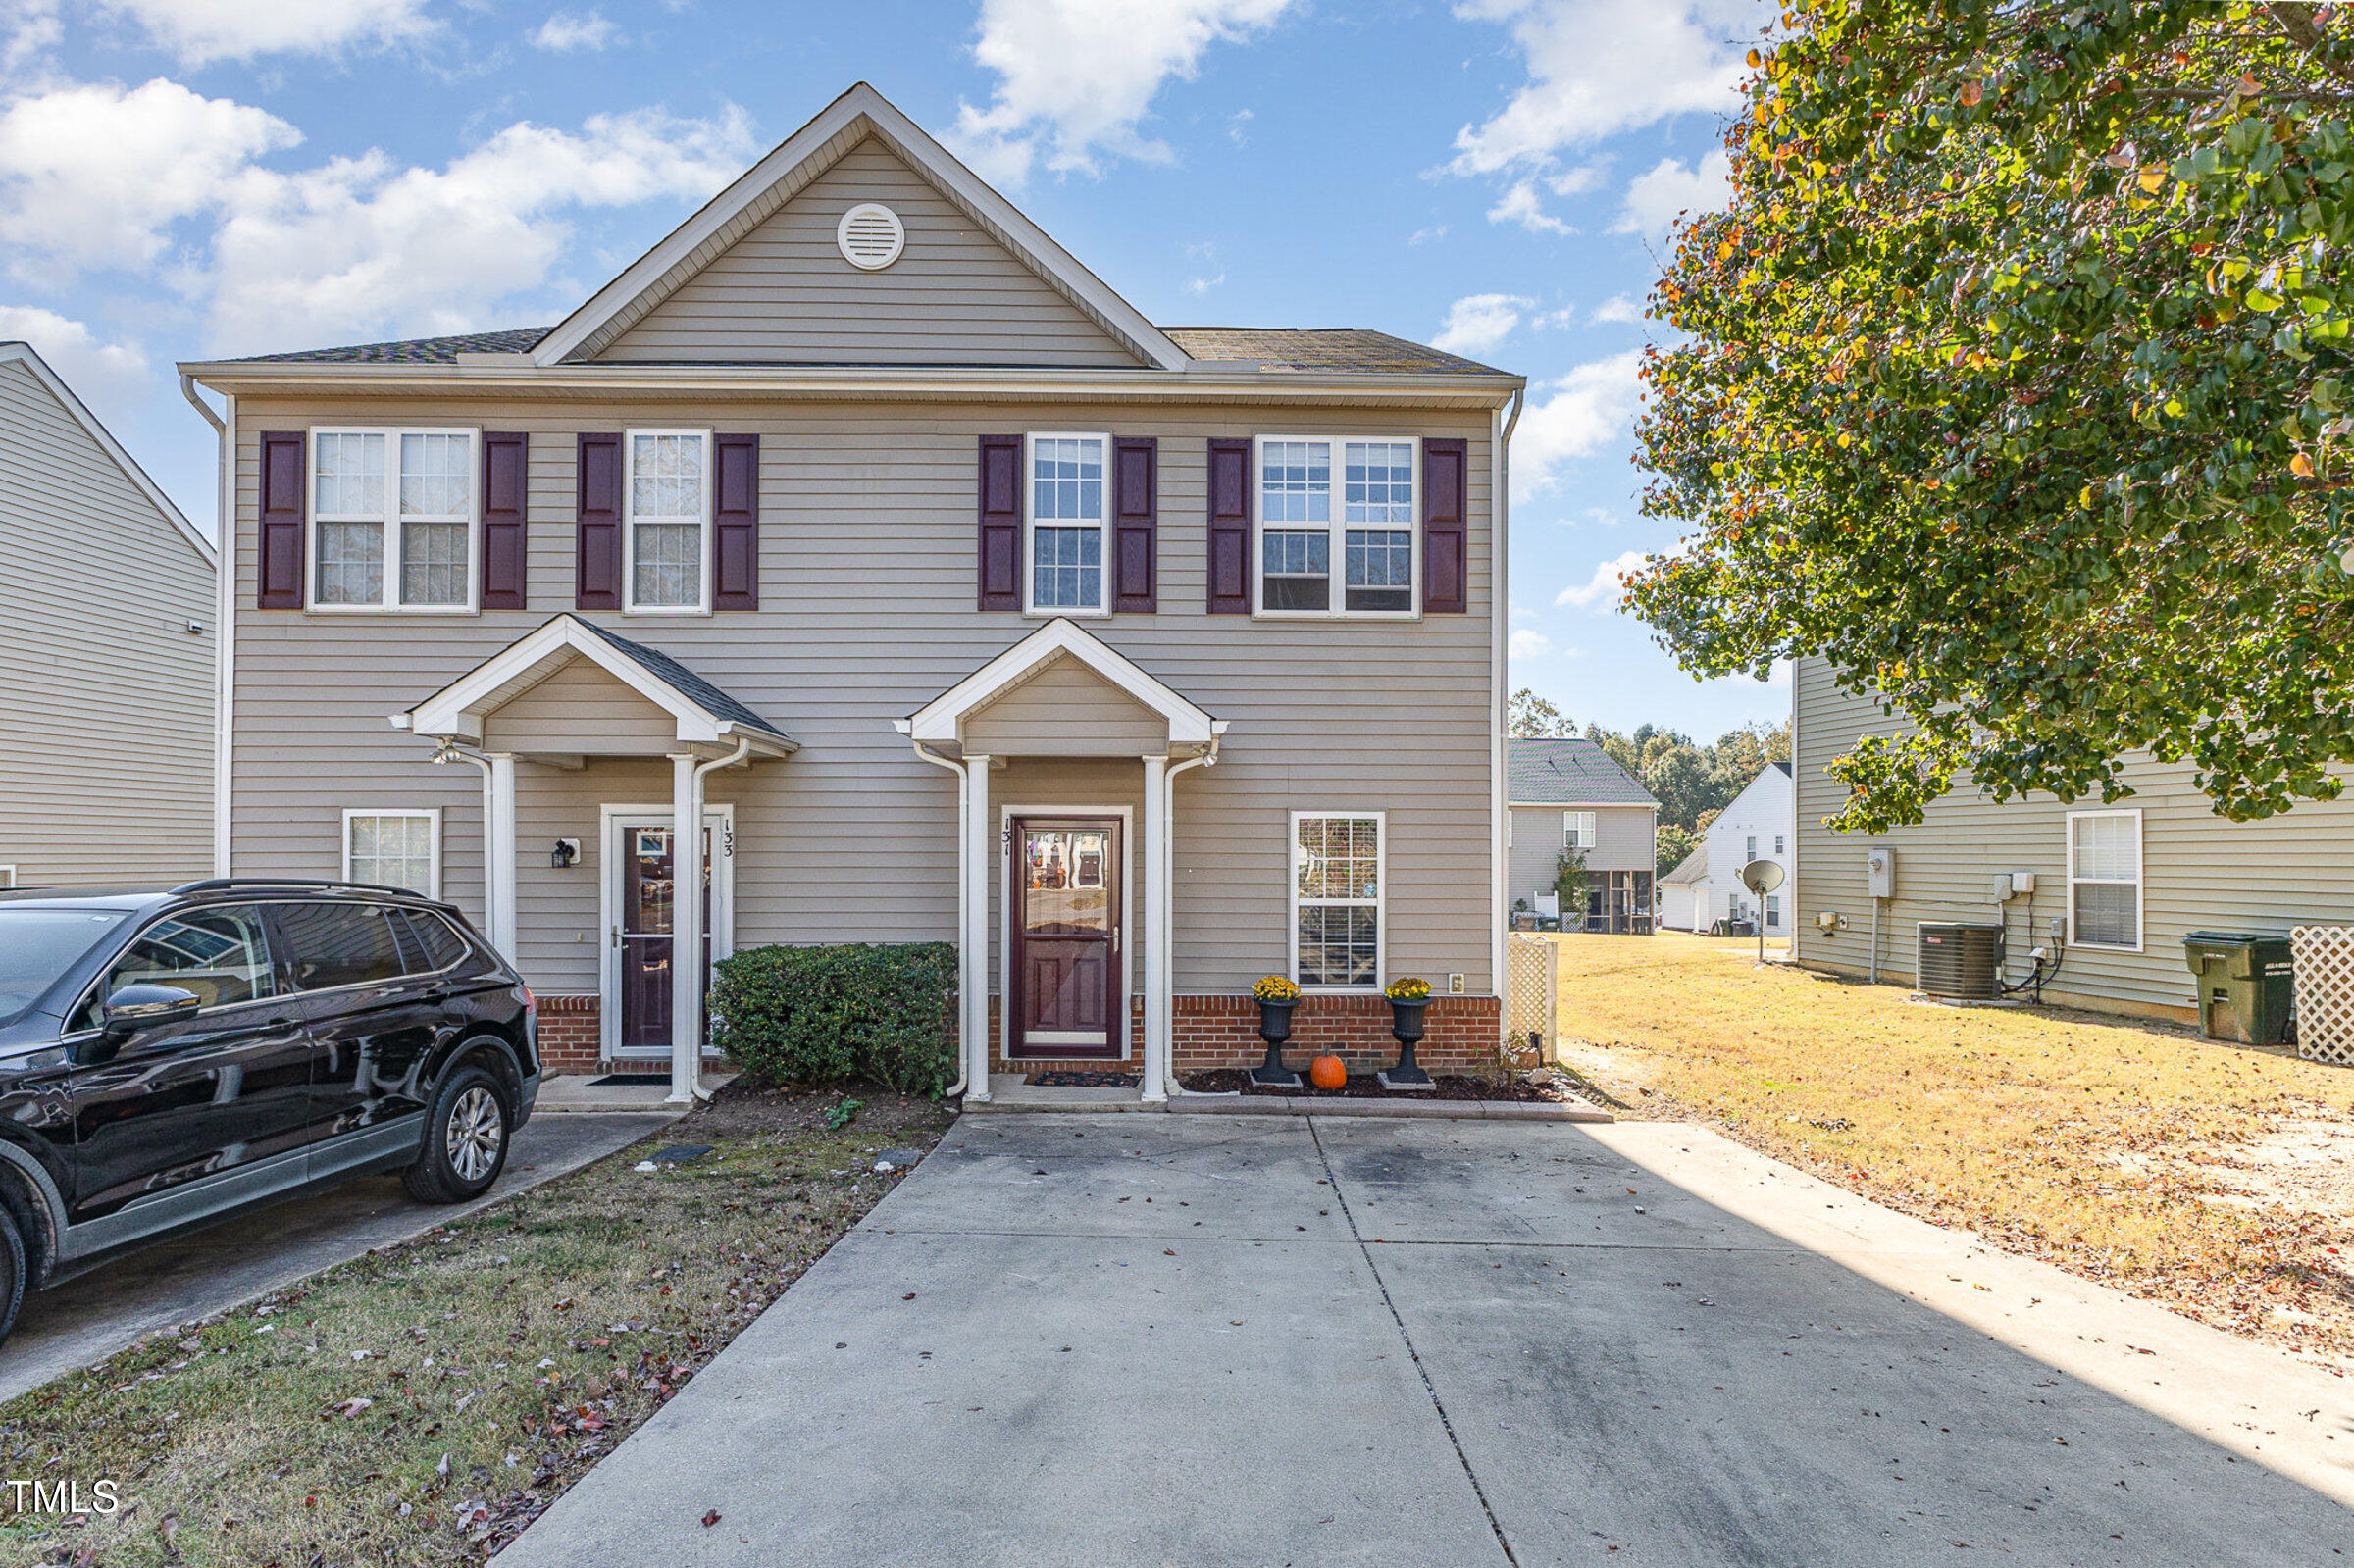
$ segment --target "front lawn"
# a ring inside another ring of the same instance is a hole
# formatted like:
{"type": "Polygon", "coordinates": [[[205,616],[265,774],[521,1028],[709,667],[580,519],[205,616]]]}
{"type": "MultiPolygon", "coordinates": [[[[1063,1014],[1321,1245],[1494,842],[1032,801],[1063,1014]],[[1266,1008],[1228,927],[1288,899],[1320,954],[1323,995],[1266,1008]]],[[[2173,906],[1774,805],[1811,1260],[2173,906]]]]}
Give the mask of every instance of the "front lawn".
{"type": "Polygon", "coordinates": [[[1754,966],[1724,944],[1674,938],[1579,936],[1561,943],[1562,1063],[1634,1116],[1693,1118],[1880,1201],[2168,1305],[2195,1319],[2273,1341],[2341,1370],[2354,1359],[2354,1072],[2205,1040],[2189,1030],[2055,1010],[1957,1009],[1909,1001],[1905,988],[1841,981],[1781,965],[1754,966]]]}
{"type": "Polygon", "coordinates": [[[873,1091],[841,1128],[844,1095],[730,1092],[636,1147],[237,1311],[143,1344],[0,1407],[6,1477],[78,1484],[82,1516],[37,1513],[31,1488],[0,1491],[0,1559],[99,1565],[439,1565],[483,1558],[517,1534],[777,1297],[898,1179],[872,1171],[883,1147],[931,1148],[949,1119],[939,1105],[873,1091]],[[653,1149],[701,1143],[712,1152],[651,1174],[634,1169],[653,1149]],[[98,1510],[98,1482],[113,1481],[118,1510],[98,1510]]]}

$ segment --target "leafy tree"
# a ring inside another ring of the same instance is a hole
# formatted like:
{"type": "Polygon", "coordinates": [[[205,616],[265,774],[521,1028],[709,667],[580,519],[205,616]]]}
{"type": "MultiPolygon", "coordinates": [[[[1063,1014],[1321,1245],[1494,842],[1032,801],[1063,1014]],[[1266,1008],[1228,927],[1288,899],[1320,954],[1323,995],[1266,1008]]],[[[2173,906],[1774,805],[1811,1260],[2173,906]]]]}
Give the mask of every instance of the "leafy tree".
{"type": "Polygon", "coordinates": [[[1509,732],[1511,736],[1526,738],[1567,738],[1576,736],[1578,730],[1551,701],[1536,694],[1532,689],[1524,687],[1511,695],[1509,708],[1509,732]]]}
{"type": "Polygon", "coordinates": [[[1586,907],[1587,873],[1585,865],[1585,852],[1580,846],[1565,847],[1558,860],[1554,885],[1560,900],[1560,907],[1564,924],[1574,910],[1581,918],[1586,907]]]}
{"type": "Polygon", "coordinates": [[[1663,823],[1658,827],[1655,836],[1656,873],[1663,877],[1682,863],[1700,843],[1701,835],[1698,832],[1670,823],[1663,823]]]}
{"type": "Polygon", "coordinates": [[[1730,208],[1685,228],[1653,304],[1685,337],[1648,363],[1649,406],[1640,428],[1648,514],[1696,526],[1683,556],[1653,561],[1629,599],[1696,674],[1766,673],[1775,658],[1817,653],[1898,721],[1833,765],[1852,792],[1835,825],[1868,831],[1916,820],[1962,769],[1999,799],[2030,790],[2116,799],[2125,752],[2189,762],[2222,815],[2251,820],[2340,792],[2330,767],[2354,761],[2354,15],[2328,5],[2132,0],[1792,0],[1783,35],[1753,57],[1746,111],[1726,133],[1736,180],[1730,208]]]}

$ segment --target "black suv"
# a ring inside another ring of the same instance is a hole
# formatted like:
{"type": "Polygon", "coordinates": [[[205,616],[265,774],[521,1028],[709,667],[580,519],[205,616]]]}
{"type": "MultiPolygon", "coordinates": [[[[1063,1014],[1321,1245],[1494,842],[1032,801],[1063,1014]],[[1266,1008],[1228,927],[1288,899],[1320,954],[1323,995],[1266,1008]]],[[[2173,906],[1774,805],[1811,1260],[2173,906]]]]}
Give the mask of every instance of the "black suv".
{"type": "Polygon", "coordinates": [[[427,1203],[460,1202],[485,1192],[503,1168],[512,1132],[529,1116],[539,1083],[534,998],[519,977],[449,905],[395,889],[341,884],[223,880],[159,890],[65,890],[0,895],[0,1337],[14,1325],[24,1293],[104,1256],[238,1208],[356,1175],[401,1170],[410,1194],[427,1203]]]}

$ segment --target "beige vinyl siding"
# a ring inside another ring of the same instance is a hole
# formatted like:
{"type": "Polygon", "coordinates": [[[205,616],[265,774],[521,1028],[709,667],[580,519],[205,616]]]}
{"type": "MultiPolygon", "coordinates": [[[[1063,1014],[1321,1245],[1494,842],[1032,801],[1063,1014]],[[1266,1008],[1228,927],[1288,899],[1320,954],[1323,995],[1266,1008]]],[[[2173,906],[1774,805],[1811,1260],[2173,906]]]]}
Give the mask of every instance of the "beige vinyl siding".
{"type": "Polygon", "coordinates": [[[1135,367],[1137,358],[875,138],[859,145],[690,279],[595,357],[604,361],[995,364],[1034,366],[1135,367]],[[906,243],[901,258],[881,271],[861,271],[841,256],[836,226],[847,209],[870,200],[888,206],[901,218],[906,243]]]}
{"type": "MultiPolygon", "coordinates": [[[[251,604],[257,431],[334,422],[414,423],[530,430],[530,610],[464,616],[328,616],[244,610],[238,643],[233,850],[238,874],[332,875],[339,808],[357,804],[444,806],[444,891],[480,916],[480,774],[423,762],[425,746],[385,721],[573,603],[575,432],[703,424],[762,435],[760,612],[591,618],[673,655],[793,734],[804,749],[786,760],[711,777],[712,798],[739,801],[739,942],[952,939],[955,917],[954,779],[918,759],[891,726],[1045,623],[1042,618],[975,611],[977,437],[983,432],[1089,429],[1160,437],[1160,613],[1088,620],[1088,630],[1230,726],[1219,763],[1177,782],[1174,979],[1177,991],[1234,992],[1285,963],[1290,811],[1387,811],[1391,973],[1466,976],[1470,992],[1490,991],[1490,457],[1485,414],[1136,407],[728,402],[348,401],[282,403],[241,399],[237,469],[240,602],[251,604]],[[1264,621],[1204,614],[1206,439],[1273,430],[1468,437],[1471,612],[1413,621],[1264,621]]],[[[545,840],[596,835],[596,802],[668,799],[665,767],[593,761],[579,773],[518,768],[525,972],[551,992],[594,988],[597,907],[596,870],[546,871],[545,840]]]]}
{"type": "Polygon", "coordinates": [[[1100,756],[1106,753],[1143,755],[1167,751],[1168,720],[1140,704],[1082,664],[1065,657],[989,705],[967,717],[962,724],[964,753],[1014,756],[1100,756]]]}
{"type": "MultiPolygon", "coordinates": [[[[1881,844],[1897,850],[1897,894],[1882,913],[1881,975],[1905,984],[1914,977],[1916,925],[1920,920],[1994,921],[1991,886],[1998,872],[2033,871],[2037,889],[2007,906],[2014,977],[2026,973],[2025,949],[2050,941],[2050,923],[2068,914],[2066,815],[2072,810],[2111,809],[2095,798],[2067,805],[2044,793],[2000,805],[1977,792],[1966,777],[1931,808],[1925,823],[1873,837],[1835,834],[1821,825],[1845,800],[1844,788],[1822,771],[1861,734],[1902,733],[1871,699],[1836,691],[1827,663],[1808,658],[1797,665],[1797,946],[1805,962],[1857,973],[1868,967],[1871,901],[1866,893],[1865,851],[1881,844]],[[1815,928],[1824,910],[1847,917],[1847,928],[1827,936],[1815,928]]],[[[2192,929],[2242,930],[2285,934],[2294,923],[2354,923],[2354,802],[2308,803],[2263,823],[2233,824],[2214,815],[2188,768],[2143,759],[2128,759],[2125,778],[2137,792],[2114,805],[2142,812],[2143,926],[2140,954],[2073,946],[2046,995],[2128,1011],[2181,1013],[2195,1003],[2180,940],[2192,929]]]]}
{"type": "Polygon", "coordinates": [[[1652,844],[1653,815],[1651,808],[1621,806],[1576,807],[1517,805],[1510,808],[1512,827],[1509,865],[1508,900],[1532,899],[1535,891],[1551,889],[1565,841],[1562,815],[1565,810],[1592,810],[1596,819],[1596,843],[1585,859],[1588,871],[1650,870],[1655,866],[1652,844]]]}
{"type": "Polygon", "coordinates": [[[144,493],[26,364],[0,362],[0,865],[14,865],[23,886],[197,878],[212,869],[213,569],[189,538],[144,493]]]}
{"type": "Polygon", "coordinates": [[[577,658],[485,718],[483,749],[523,753],[578,753],[586,746],[604,752],[661,757],[679,750],[676,718],[588,660],[577,658]]]}

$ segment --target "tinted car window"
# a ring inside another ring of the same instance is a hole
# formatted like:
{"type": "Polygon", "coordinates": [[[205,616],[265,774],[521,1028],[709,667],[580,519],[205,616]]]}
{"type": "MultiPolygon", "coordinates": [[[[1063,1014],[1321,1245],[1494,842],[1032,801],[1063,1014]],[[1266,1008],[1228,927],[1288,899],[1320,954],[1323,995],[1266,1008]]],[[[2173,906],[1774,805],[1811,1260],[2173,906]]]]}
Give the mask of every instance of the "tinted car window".
{"type": "Polygon", "coordinates": [[[284,956],[298,989],[314,990],[399,978],[405,971],[390,910],[376,904],[325,902],[277,904],[273,911],[286,949],[284,956]]]}
{"type": "Polygon", "coordinates": [[[275,983],[258,910],[249,906],[222,906],[189,911],[161,920],[139,933],[108,968],[75,1022],[77,1028],[96,1027],[96,1013],[107,997],[128,985],[150,984],[170,986],[195,993],[206,1010],[273,995],[275,983]]]}
{"type": "Polygon", "coordinates": [[[442,915],[423,911],[409,911],[407,917],[410,927],[426,956],[428,970],[436,971],[449,967],[470,953],[471,945],[442,915]]]}
{"type": "Polygon", "coordinates": [[[13,1022],[91,949],[129,917],[127,911],[0,907],[0,1024],[13,1022]]]}

